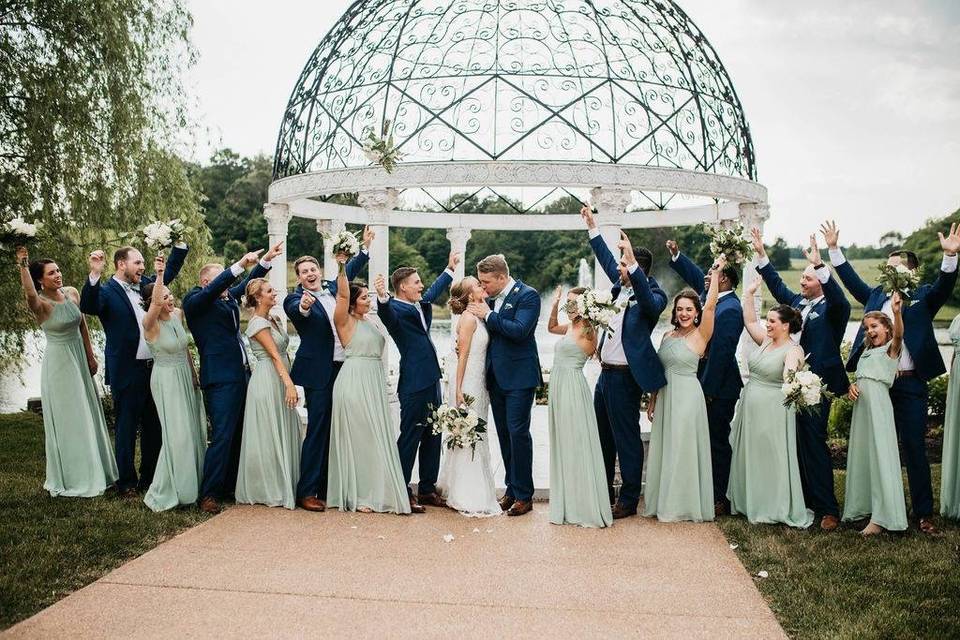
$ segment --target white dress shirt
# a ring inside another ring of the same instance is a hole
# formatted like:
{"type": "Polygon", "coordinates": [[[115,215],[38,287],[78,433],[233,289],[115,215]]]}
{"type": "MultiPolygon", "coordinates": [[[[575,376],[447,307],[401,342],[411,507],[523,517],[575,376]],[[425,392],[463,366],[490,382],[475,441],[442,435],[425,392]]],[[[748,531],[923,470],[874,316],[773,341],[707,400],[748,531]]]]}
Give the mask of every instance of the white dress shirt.
{"type": "MultiPolygon", "coordinates": [[[[794,341],[799,343],[802,335],[802,330],[813,307],[820,303],[826,296],[821,295],[816,298],[808,300],[805,300],[806,304],[801,304],[800,308],[802,320],[801,325],[801,331],[790,335],[794,341]]],[[[821,284],[826,284],[830,278],[830,271],[825,265],[819,268],[815,268],[816,275],[821,284]]],[[[770,261],[768,256],[764,255],[758,259],[758,268],[764,268],[770,261]]]]}
{"type": "MultiPolygon", "coordinates": [[[[322,305],[327,315],[328,322],[330,323],[334,341],[333,361],[337,362],[344,362],[346,357],[344,348],[340,340],[335,324],[334,315],[336,304],[336,298],[327,288],[315,289],[312,290],[304,288],[305,291],[309,291],[316,299],[316,303],[322,305]]],[[[310,310],[304,310],[301,305],[300,310],[301,314],[305,317],[309,316],[310,310]]]]}
{"type": "MultiPolygon", "coordinates": [[[[139,332],[139,340],[136,357],[137,360],[152,360],[153,356],[145,339],[143,324],[145,313],[142,302],[142,298],[139,289],[133,289],[131,285],[122,280],[115,274],[112,278],[122,286],[132,306],[136,319],[139,332]]],[[[95,279],[91,277],[91,284],[95,284],[100,278],[95,279]]]]}
{"type": "MultiPolygon", "coordinates": [[[[600,356],[601,363],[622,366],[628,364],[622,340],[623,334],[623,323],[627,306],[623,306],[620,310],[610,321],[609,330],[604,332],[600,356]]],[[[633,289],[628,288],[621,288],[620,294],[615,302],[622,301],[628,305],[627,301],[633,289]]],[[[635,263],[628,268],[628,273],[633,274],[640,266],[635,263]]]]}

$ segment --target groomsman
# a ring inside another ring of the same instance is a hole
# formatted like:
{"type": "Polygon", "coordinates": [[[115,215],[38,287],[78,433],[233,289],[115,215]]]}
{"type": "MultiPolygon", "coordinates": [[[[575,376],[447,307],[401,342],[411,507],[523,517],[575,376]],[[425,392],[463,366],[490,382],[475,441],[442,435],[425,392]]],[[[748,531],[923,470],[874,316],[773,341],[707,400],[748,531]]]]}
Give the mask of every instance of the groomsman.
{"type": "MultiPolygon", "coordinates": [[[[801,309],[802,323],[799,343],[806,355],[810,370],[821,377],[830,391],[836,395],[846,395],[849,388],[849,381],[843,366],[840,347],[850,315],[850,305],[840,286],[821,259],[815,236],[810,236],[810,247],[804,251],[809,263],[801,277],[799,294],[792,291],[785,285],[767,256],[759,230],[752,229],[753,246],[757,255],[757,269],[777,302],[801,309]]],[[[799,412],[796,419],[798,457],[805,502],[821,520],[821,530],[832,531],[838,527],[840,513],[834,490],[832,461],[827,443],[827,426],[832,400],[822,399],[819,412],[811,413],[799,412]]]]}
{"type": "MultiPolygon", "coordinates": [[[[958,252],[960,248],[960,226],[952,224],[948,236],[938,233],[943,255],[939,276],[932,284],[922,285],[911,293],[909,302],[903,306],[904,336],[897,377],[890,391],[896,428],[903,450],[907,471],[913,511],[922,532],[932,534],[937,531],[932,521],[933,501],[929,463],[927,459],[925,438],[928,412],[928,382],[946,372],[933,330],[932,320],[948,299],[957,281],[958,252]]],[[[892,304],[881,286],[872,287],[864,282],[845,258],[838,244],[839,230],[834,222],[826,222],[821,228],[828,246],[831,261],[845,287],[856,300],[864,305],[864,312],[881,311],[892,318],[892,304]]],[[[894,266],[903,265],[912,270],[919,269],[919,260],[912,251],[897,251],[890,254],[887,263],[894,266]]],[[[860,326],[847,365],[847,371],[855,371],[864,347],[864,328],[860,326]]]]}
{"type": "MultiPolygon", "coordinates": [[[[323,280],[323,273],[319,262],[314,256],[304,256],[295,260],[294,267],[299,284],[283,301],[284,311],[297,330],[301,340],[291,371],[293,383],[303,387],[308,419],[306,435],[302,445],[300,469],[301,473],[296,492],[298,506],[309,511],[322,512],[326,506],[328,462],[333,385],[346,357],[333,323],[337,289],[336,278],[332,281],[323,280]]],[[[345,265],[348,280],[355,279],[369,261],[369,246],[376,234],[366,227],[363,233],[363,249],[345,265]]]]}
{"type": "Polygon", "coordinates": [[[608,484],[612,501],[615,463],[619,459],[622,482],[619,498],[613,509],[613,517],[617,519],[635,515],[642,490],[643,449],[640,431],[640,401],[643,394],[656,391],[666,385],[665,372],[651,340],[651,334],[667,304],[667,297],[655,279],[648,275],[652,265],[652,253],[644,248],[634,249],[626,235],[621,232],[620,249],[623,255],[618,262],[610,251],[596,226],[591,209],[585,206],[580,212],[588,229],[591,247],[608,278],[615,283],[611,293],[615,301],[624,302],[625,306],[610,324],[610,330],[601,335],[599,349],[601,373],[595,390],[594,403],[608,484]]]}
{"type": "Polygon", "coordinates": [[[441,400],[439,360],[430,336],[433,303],[451,285],[460,256],[451,252],[447,268],[426,291],[417,270],[411,267],[399,267],[391,276],[391,284],[395,295],[390,297],[382,275],[378,275],[375,283],[378,299],[377,313],[400,352],[398,391],[401,412],[398,445],[400,459],[413,513],[423,513],[423,505],[445,506],[443,499],[437,495],[435,485],[439,472],[441,452],[441,435],[434,435],[426,423],[430,405],[439,406],[441,400]],[[418,495],[414,496],[409,487],[413,467],[419,451],[419,476],[418,495]]]}
{"type": "MultiPolygon", "coordinates": [[[[89,255],[89,278],[82,290],[79,308],[82,312],[99,318],[106,334],[105,356],[106,364],[106,383],[110,386],[116,415],[115,434],[115,452],[119,472],[118,489],[123,497],[137,497],[137,491],[145,492],[151,485],[161,446],[160,424],[150,389],[150,378],[153,362],[152,354],[144,338],[142,322],[144,315],[140,288],[156,280],[156,276],[146,276],[143,255],[133,247],[126,246],[117,250],[112,257],[116,272],[104,285],[100,283],[105,264],[105,253],[100,249],[89,255]],[[140,433],[141,458],[139,479],[134,462],[138,429],[140,433]]],[[[186,245],[180,244],[172,250],[163,273],[164,284],[172,283],[182,267],[188,251],[186,245]]],[[[156,256],[155,268],[165,264],[164,256],[156,256]]]]}
{"type": "MultiPolygon", "coordinates": [[[[722,270],[719,281],[719,297],[716,310],[714,331],[705,355],[700,361],[698,375],[706,401],[710,437],[714,495],[716,500],[714,513],[719,516],[729,511],[729,502],[726,497],[732,453],[730,442],[730,426],[743,385],[737,360],[737,349],[744,328],[742,306],[735,292],[740,280],[736,265],[729,265],[722,270]]],[[[668,240],[666,245],[671,254],[670,267],[692,288],[700,295],[701,302],[705,302],[713,268],[706,273],[681,252],[675,240],[668,240]]]]}
{"type": "Polygon", "coordinates": [[[184,296],[183,308],[187,324],[195,340],[200,355],[200,383],[212,432],[212,438],[205,455],[200,493],[200,509],[208,513],[219,513],[222,499],[234,493],[238,468],[246,392],[250,369],[248,359],[240,332],[240,299],[250,278],[264,277],[271,269],[271,260],[280,254],[282,243],[278,243],[259,260],[260,250],[249,253],[227,269],[219,264],[207,264],[199,272],[199,284],[184,296]],[[252,265],[252,270],[244,280],[231,287],[238,277],[252,265]]]}

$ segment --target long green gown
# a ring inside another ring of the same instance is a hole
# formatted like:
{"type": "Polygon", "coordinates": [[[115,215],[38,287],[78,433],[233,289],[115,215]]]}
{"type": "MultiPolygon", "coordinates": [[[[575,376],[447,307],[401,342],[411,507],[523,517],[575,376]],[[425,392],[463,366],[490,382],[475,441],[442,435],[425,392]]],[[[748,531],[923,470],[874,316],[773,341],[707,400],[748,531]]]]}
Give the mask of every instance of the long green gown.
{"type": "Polygon", "coordinates": [[[41,326],[47,339],[41,367],[41,394],[45,441],[46,476],[43,488],[53,496],[90,497],[101,495],[118,480],[118,471],[101,404],[88,368],[85,350],[79,328],[82,316],[76,304],[68,298],[61,302],[49,300],[54,306],[50,316],[41,326]]]}
{"type": "Polygon", "coordinates": [[[864,350],[857,367],[856,381],[860,394],[854,405],[848,449],[843,520],[848,522],[869,516],[871,521],[887,530],[902,531],[908,526],[899,452],[892,403],[888,392],[896,377],[899,361],[887,354],[888,344],[864,350]]]}
{"type": "Polygon", "coordinates": [[[664,335],[658,354],[666,372],[667,385],[660,390],[657,398],[650,440],[650,450],[644,493],[644,516],[655,516],[662,521],[711,521],[715,518],[709,430],[705,400],[697,374],[699,358],[690,348],[685,339],[664,335]]]}
{"type": "Polygon", "coordinates": [[[785,358],[789,349],[797,347],[791,342],[775,350],[769,341],[751,354],[748,360],[750,378],[742,393],[731,427],[732,460],[727,496],[731,504],[731,514],[744,513],[750,523],[782,523],[799,528],[806,528],[813,523],[813,512],[806,509],[801,484],[796,445],[796,409],[785,407],[782,388],[785,358]]]}
{"type": "Polygon", "coordinates": [[[327,506],[349,511],[367,508],[377,512],[410,513],[410,502],[401,467],[388,401],[385,377],[381,357],[386,339],[366,320],[357,322],[355,332],[345,350],[346,358],[334,385],[328,475],[327,506]]]}
{"type": "Polygon", "coordinates": [[[941,515],[954,519],[960,519],[960,314],[952,322],[949,329],[949,335],[954,347],[954,351],[948,386],[944,430],[941,487],[941,515]]]}
{"type": "Polygon", "coordinates": [[[284,384],[266,350],[253,336],[263,330],[270,332],[288,372],[290,365],[287,354],[288,336],[279,326],[264,318],[255,315],[250,321],[246,332],[256,363],[249,382],[246,399],[238,476],[235,495],[237,503],[260,504],[294,509],[296,501],[296,485],[299,479],[300,461],[300,419],[296,409],[286,406],[284,384]]]}
{"type": "Polygon", "coordinates": [[[194,387],[188,349],[188,336],[179,315],[173,315],[169,320],[159,320],[159,333],[156,340],[149,344],[154,360],[150,384],[161,425],[162,444],[154,478],[144,498],[145,505],[157,512],[171,509],[179,505],[187,505],[197,502],[206,445],[207,422],[200,390],[194,387]]]}
{"type": "Polygon", "coordinates": [[[613,521],[592,395],[583,370],[587,357],[573,338],[568,335],[556,342],[550,380],[550,391],[548,405],[550,448],[550,475],[551,493],[549,503],[549,520],[555,524],[574,524],[586,527],[609,527],[613,521]]]}

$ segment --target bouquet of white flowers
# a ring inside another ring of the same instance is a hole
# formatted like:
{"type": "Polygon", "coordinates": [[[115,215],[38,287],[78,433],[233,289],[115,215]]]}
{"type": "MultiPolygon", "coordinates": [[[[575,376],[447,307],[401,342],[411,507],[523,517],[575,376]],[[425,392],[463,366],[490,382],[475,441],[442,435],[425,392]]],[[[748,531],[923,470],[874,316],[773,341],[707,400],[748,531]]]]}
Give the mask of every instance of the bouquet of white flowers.
{"type": "Polygon", "coordinates": [[[878,268],[880,272],[879,281],[885,293],[890,294],[894,292],[898,292],[904,300],[909,300],[913,291],[919,286],[922,274],[920,268],[912,270],[902,263],[895,266],[883,263],[878,268]]]}
{"type": "Polygon", "coordinates": [[[388,173],[392,173],[396,166],[403,156],[396,148],[391,130],[391,121],[387,118],[383,123],[381,135],[377,136],[371,126],[364,129],[366,139],[363,144],[363,153],[371,161],[382,166],[388,173]]]}
{"type": "Polygon", "coordinates": [[[13,248],[17,246],[27,246],[35,240],[39,230],[42,225],[39,223],[33,224],[27,222],[20,217],[16,217],[8,221],[0,223],[0,248],[13,248]]]}
{"type": "Polygon", "coordinates": [[[155,221],[147,225],[142,231],[144,242],[151,251],[162,251],[168,249],[178,242],[182,240],[189,231],[189,228],[185,226],[181,220],[177,218],[166,222],[155,221]]]}
{"type": "Polygon", "coordinates": [[[596,330],[609,330],[610,321],[621,311],[621,307],[614,303],[611,292],[607,290],[588,289],[573,300],[567,303],[566,310],[568,314],[576,314],[585,320],[596,330]]]}
{"type": "Polygon", "coordinates": [[[749,240],[745,237],[743,228],[739,225],[735,225],[729,229],[721,227],[708,228],[708,233],[711,237],[710,252],[715,260],[722,255],[726,258],[728,265],[744,265],[753,257],[753,250],[749,240]]]}
{"type": "Polygon", "coordinates": [[[819,413],[821,399],[833,397],[831,393],[826,389],[821,378],[810,370],[808,364],[804,363],[798,369],[789,371],[786,379],[781,388],[785,397],[784,406],[793,407],[799,412],[808,413],[819,413]]]}
{"type": "Polygon", "coordinates": [[[483,441],[483,436],[486,432],[486,420],[482,418],[473,410],[469,408],[475,400],[469,396],[464,396],[465,405],[461,407],[454,407],[447,404],[442,404],[435,409],[430,405],[431,413],[427,419],[427,424],[431,426],[433,435],[447,434],[444,443],[448,450],[459,449],[469,446],[471,450],[471,459],[474,455],[477,443],[483,441]]]}
{"type": "Polygon", "coordinates": [[[360,249],[359,233],[352,233],[345,230],[335,234],[322,233],[323,239],[332,243],[331,251],[332,255],[345,254],[349,259],[356,255],[360,249]]]}

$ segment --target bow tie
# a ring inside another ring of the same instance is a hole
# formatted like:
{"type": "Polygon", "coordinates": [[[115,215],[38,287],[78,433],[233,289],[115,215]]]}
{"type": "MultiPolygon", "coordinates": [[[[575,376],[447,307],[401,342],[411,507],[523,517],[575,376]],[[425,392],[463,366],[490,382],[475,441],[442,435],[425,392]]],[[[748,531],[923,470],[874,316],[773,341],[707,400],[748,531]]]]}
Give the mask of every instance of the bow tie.
{"type": "Polygon", "coordinates": [[[632,287],[624,287],[626,288],[622,288],[619,295],[622,296],[626,295],[629,298],[633,298],[635,294],[634,295],[634,291],[632,287]]]}
{"type": "Polygon", "coordinates": [[[307,291],[313,294],[317,294],[330,293],[330,283],[326,281],[323,281],[318,289],[312,290],[307,289],[307,291]]]}
{"type": "Polygon", "coordinates": [[[140,284],[133,284],[124,282],[120,282],[125,291],[131,291],[135,292],[140,293],[140,284]]]}
{"type": "Polygon", "coordinates": [[[814,305],[814,301],[809,299],[802,299],[799,306],[802,308],[814,305]]]}

